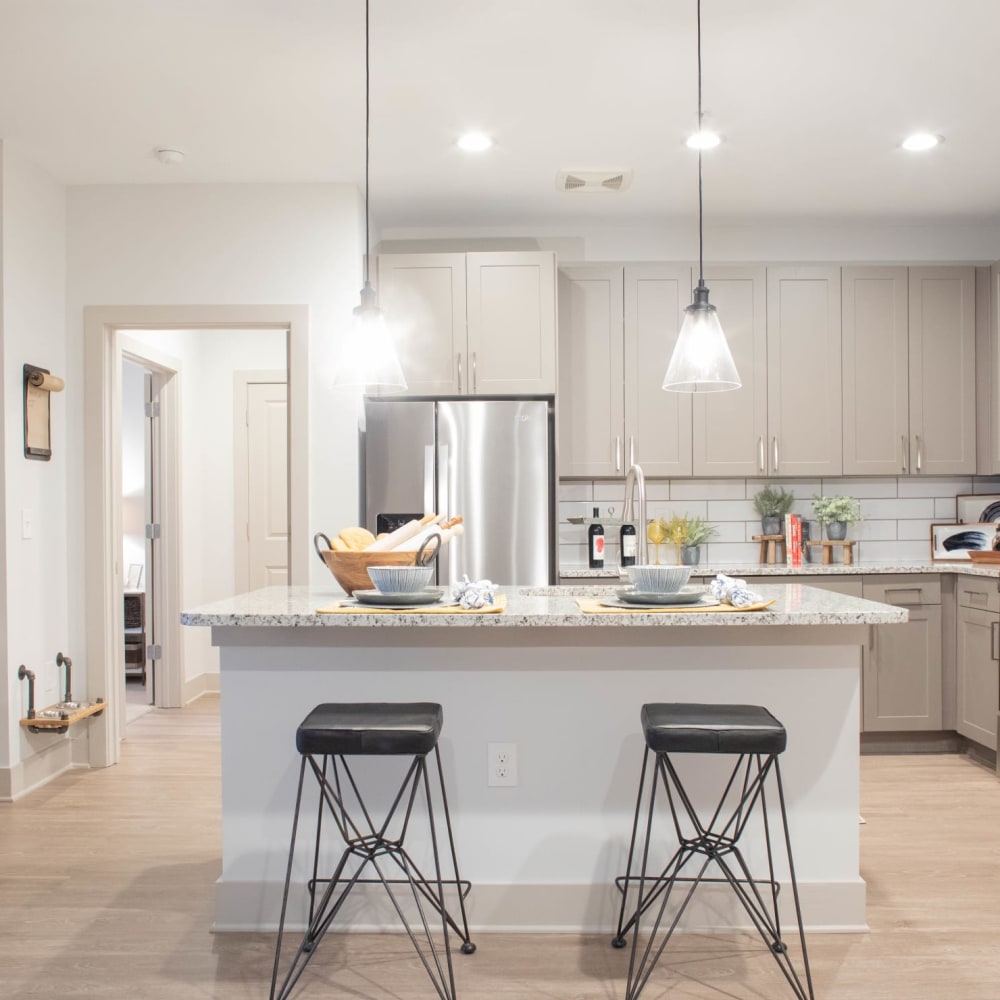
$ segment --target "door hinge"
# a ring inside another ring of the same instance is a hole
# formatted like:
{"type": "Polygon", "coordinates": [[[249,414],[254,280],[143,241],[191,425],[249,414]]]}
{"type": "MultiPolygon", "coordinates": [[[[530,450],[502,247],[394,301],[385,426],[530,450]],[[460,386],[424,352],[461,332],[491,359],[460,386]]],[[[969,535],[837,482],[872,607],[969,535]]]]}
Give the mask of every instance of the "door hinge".
{"type": "Polygon", "coordinates": [[[147,660],[154,661],[162,659],[162,646],[159,644],[151,644],[146,646],[146,652],[147,660]]]}
{"type": "Polygon", "coordinates": [[[145,416],[149,418],[160,417],[160,405],[159,401],[145,402],[145,416]]]}
{"type": "Polygon", "coordinates": [[[145,524],[145,539],[154,540],[160,539],[161,535],[161,525],[158,523],[145,524]]]}

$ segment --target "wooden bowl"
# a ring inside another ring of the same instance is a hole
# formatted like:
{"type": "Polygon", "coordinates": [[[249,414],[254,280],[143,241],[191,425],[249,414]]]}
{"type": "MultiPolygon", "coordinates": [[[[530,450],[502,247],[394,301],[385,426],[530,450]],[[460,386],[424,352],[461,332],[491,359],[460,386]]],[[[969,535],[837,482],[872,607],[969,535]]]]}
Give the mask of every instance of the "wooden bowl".
{"type": "Polygon", "coordinates": [[[357,551],[342,552],[333,550],[321,550],[320,554],[325,564],[348,595],[352,595],[355,590],[373,589],[374,586],[367,572],[369,566],[390,565],[394,566],[415,565],[416,551],[379,551],[375,552],[357,551]]]}

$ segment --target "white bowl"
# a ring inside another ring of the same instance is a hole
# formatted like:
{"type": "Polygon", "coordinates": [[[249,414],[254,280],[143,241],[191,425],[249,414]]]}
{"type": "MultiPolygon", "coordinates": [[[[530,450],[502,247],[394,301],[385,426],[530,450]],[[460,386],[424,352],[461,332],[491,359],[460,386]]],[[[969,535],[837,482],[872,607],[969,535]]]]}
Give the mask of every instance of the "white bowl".
{"type": "Polygon", "coordinates": [[[674,593],[679,591],[687,584],[693,568],[688,566],[639,565],[626,567],[626,572],[637,591],[648,593],[674,593]]]}
{"type": "Polygon", "coordinates": [[[434,565],[422,566],[389,566],[369,566],[367,572],[374,586],[379,592],[397,594],[414,593],[424,590],[431,582],[434,571],[434,565]]]}

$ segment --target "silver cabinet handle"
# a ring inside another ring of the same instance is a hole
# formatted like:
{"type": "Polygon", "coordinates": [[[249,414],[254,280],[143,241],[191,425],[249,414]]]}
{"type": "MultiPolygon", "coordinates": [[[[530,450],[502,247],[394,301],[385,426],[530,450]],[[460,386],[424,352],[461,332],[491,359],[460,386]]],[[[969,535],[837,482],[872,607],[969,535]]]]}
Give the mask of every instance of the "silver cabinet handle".
{"type": "Polygon", "coordinates": [[[472,393],[477,394],[477,353],[473,351],[471,356],[472,378],[472,393]]]}
{"type": "Polygon", "coordinates": [[[458,385],[458,393],[461,394],[463,390],[463,380],[462,357],[461,351],[457,355],[457,363],[458,385]]]}
{"type": "Polygon", "coordinates": [[[902,472],[906,474],[908,470],[907,455],[907,435],[901,435],[902,472]]]}
{"type": "Polygon", "coordinates": [[[916,439],[917,454],[916,455],[916,470],[919,474],[922,470],[922,448],[921,437],[917,434],[916,439]]]}
{"type": "Polygon", "coordinates": [[[1000,659],[1000,654],[998,654],[997,645],[998,631],[1000,631],[1000,622],[993,622],[991,625],[991,659],[996,660],[1000,659]]]}
{"type": "Polygon", "coordinates": [[[631,468],[635,463],[634,435],[630,435],[629,440],[629,462],[631,468]]]}
{"type": "Polygon", "coordinates": [[[621,472],[621,460],[622,450],[621,452],[622,441],[621,436],[617,434],[615,441],[615,468],[616,472],[621,472]]]}
{"type": "Polygon", "coordinates": [[[772,443],[773,472],[777,473],[779,469],[779,455],[778,440],[777,436],[773,436],[772,443]]]}
{"type": "Polygon", "coordinates": [[[760,434],[758,441],[759,467],[759,472],[763,474],[766,473],[766,464],[765,451],[764,436],[760,434]]]}

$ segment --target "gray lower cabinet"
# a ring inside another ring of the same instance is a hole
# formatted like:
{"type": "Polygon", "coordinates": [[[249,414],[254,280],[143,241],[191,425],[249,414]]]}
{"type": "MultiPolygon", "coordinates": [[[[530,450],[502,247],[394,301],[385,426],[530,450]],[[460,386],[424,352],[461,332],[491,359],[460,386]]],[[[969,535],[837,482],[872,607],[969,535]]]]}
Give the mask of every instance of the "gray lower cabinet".
{"type": "Polygon", "coordinates": [[[863,598],[909,609],[909,621],[902,625],[876,626],[871,629],[871,639],[863,657],[863,731],[929,731],[942,729],[942,638],[940,577],[924,575],[864,577],[863,598]]]}
{"type": "Polygon", "coordinates": [[[1000,709],[1000,626],[1000,596],[996,592],[995,580],[986,578],[960,577],[957,589],[958,608],[957,623],[957,729],[960,734],[993,750],[997,750],[997,722],[1000,709]]]}

